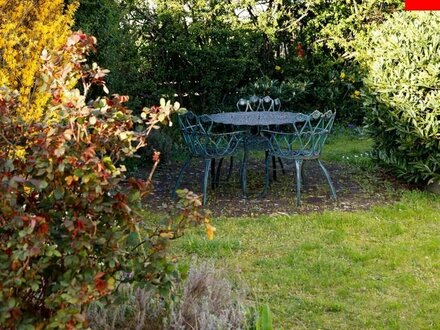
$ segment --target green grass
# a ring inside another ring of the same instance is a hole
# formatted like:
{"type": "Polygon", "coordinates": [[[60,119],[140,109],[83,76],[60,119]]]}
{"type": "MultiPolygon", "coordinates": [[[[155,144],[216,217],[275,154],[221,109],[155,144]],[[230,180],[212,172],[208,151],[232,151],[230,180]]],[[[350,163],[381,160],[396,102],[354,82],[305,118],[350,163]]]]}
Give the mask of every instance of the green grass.
{"type": "Polygon", "coordinates": [[[323,150],[322,159],[328,161],[348,163],[354,165],[370,165],[371,163],[369,156],[373,143],[371,139],[358,136],[340,135],[330,136],[323,150]]]}
{"type": "Polygon", "coordinates": [[[348,213],[338,212],[328,212],[317,214],[273,217],[263,216],[256,218],[220,218],[213,221],[217,229],[217,237],[212,241],[207,241],[202,229],[191,232],[175,243],[174,250],[183,260],[189,260],[192,255],[214,259],[219,267],[225,268],[231,277],[249,289],[251,299],[257,299],[260,304],[268,303],[273,312],[276,328],[291,329],[440,329],[440,236],[440,197],[418,192],[406,192],[400,202],[392,206],[378,207],[369,211],[348,213]]]}

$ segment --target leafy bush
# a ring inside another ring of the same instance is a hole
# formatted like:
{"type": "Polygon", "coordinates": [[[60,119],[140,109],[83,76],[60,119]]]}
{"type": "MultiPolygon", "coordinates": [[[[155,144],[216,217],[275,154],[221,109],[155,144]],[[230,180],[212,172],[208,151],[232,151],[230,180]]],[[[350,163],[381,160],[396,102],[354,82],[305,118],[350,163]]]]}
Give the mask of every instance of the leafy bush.
{"type": "Polygon", "coordinates": [[[360,58],[366,71],[365,83],[367,95],[366,102],[369,130],[375,141],[375,150],[378,158],[393,169],[399,177],[411,182],[440,181],[440,37],[438,33],[440,26],[440,15],[436,13],[415,13],[404,12],[394,14],[391,18],[372,32],[366,47],[360,50],[360,58]]]}
{"type": "Polygon", "coordinates": [[[86,61],[86,54],[95,47],[96,39],[77,32],[70,37],[66,46],[59,52],[43,52],[43,67],[38,92],[51,95],[47,112],[58,116],[56,121],[27,123],[14,116],[20,94],[1,86],[0,101],[0,250],[0,328],[22,327],[79,328],[86,325],[84,307],[92,301],[111,293],[119,282],[136,282],[143,285],[155,285],[166,290],[177,272],[167,261],[165,251],[168,240],[178,237],[189,223],[206,223],[209,235],[214,229],[207,223],[206,216],[197,210],[201,204],[197,196],[185,191],[180,192],[182,199],[178,204],[174,214],[164,219],[164,223],[146,225],[141,236],[138,225],[145,220],[141,208],[141,198],[151,190],[151,176],[146,180],[126,179],[121,161],[131,156],[139,148],[145,145],[148,134],[161,122],[168,123],[170,114],[178,108],[162,100],[160,106],[145,108],[140,117],[133,116],[123,103],[129,98],[117,95],[90,100],[86,99],[87,93],[94,84],[106,90],[104,78],[106,71],[86,61]],[[73,87],[81,77],[82,92],[73,87]]]}
{"type": "Polygon", "coordinates": [[[44,113],[44,109],[49,99],[49,94],[34,92],[38,87],[36,81],[41,72],[41,65],[43,61],[40,56],[43,49],[54,49],[62,46],[70,33],[70,25],[74,22],[72,18],[76,5],[72,4],[67,6],[63,0],[23,0],[19,1],[0,1],[0,86],[6,85],[13,90],[19,90],[18,102],[15,106],[15,112],[28,121],[40,120],[44,113]]]}

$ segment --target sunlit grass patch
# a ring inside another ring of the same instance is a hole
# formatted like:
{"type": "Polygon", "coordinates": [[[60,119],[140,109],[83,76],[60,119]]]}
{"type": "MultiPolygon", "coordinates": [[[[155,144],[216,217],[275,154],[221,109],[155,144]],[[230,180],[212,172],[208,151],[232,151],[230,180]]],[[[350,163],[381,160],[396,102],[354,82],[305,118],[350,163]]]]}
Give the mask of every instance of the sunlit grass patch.
{"type": "Polygon", "coordinates": [[[296,328],[369,328],[414,329],[440,327],[440,289],[440,199],[433,195],[417,192],[406,192],[401,201],[394,205],[361,212],[329,212],[290,216],[262,216],[255,218],[221,218],[214,221],[218,235],[213,241],[204,240],[203,233],[194,231],[175,244],[175,253],[186,261],[192,254],[202,258],[213,258],[216,262],[229,270],[231,276],[244,283],[249,288],[251,296],[261,302],[270,304],[277,328],[291,329],[296,328]]]}

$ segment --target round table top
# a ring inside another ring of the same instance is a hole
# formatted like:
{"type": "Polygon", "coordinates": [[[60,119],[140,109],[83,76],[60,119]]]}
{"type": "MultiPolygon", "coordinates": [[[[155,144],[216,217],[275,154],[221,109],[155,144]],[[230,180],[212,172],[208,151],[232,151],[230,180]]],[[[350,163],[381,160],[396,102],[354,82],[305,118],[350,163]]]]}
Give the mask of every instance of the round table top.
{"type": "Polygon", "coordinates": [[[271,111],[260,111],[256,112],[227,112],[208,115],[211,120],[216,123],[227,124],[241,126],[259,126],[280,125],[293,123],[298,120],[298,113],[289,112],[271,111]]]}

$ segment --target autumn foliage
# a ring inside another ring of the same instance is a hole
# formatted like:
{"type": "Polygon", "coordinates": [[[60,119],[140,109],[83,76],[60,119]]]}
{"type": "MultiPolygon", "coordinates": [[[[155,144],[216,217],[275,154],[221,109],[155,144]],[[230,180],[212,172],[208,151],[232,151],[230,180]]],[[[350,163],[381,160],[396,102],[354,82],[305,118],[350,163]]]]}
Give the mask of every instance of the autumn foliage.
{"type": "MultiPolygon", "coordinates": [[[[168,123],[172,114],[179,107],[163,101],[159,107],[145,108],[138,118],[123,103],[129,98],[117,95],[88,100],[87,92],[94,84],[104,88],[106,71],[98,66],[87,62],[87,54],[95,47],[95,38],[75,32],[61,50],[56,52],[44,51],[41,56],[41,73],[45,78],[40,83],[40,91],[49,94],[47,110],[57,114],[58,120],[50,123],[38,121],[28,123],[15,113],[23,104],[23,94],[5,86],[0,89],[0,328],[12,328],[29,325],[38,328],[80,328],[88,326],[83,312],[88,303],[111,293],[119,283],[128,281],[165,287],[170,283],[174,271],[166,261],[165,249],[169,240],[179,236],[187,224],[207,222],[205,215],[199,212],[200,199],[187,191],[180,192],[181,197],[174,214],[164,219],[163,223],[148,226],[141,207],[141,199],[151,191],[151,177],[146,176],[146,180],[126,179],[121,161],[133,155],[137,149],[145,145],[148,133],[160,123],[168,123]],[[79,80],[80,89],[74,87],[79,80]]],[[[159,161],[156,153],[155,162],[159,161]]]]}

